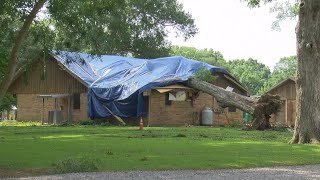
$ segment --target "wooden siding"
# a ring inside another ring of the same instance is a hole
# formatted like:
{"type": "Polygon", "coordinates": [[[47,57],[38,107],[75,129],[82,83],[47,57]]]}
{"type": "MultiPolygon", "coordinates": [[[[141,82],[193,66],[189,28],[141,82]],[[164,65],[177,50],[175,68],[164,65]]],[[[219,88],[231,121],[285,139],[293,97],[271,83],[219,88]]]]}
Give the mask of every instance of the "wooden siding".
{"type": "Polygon", "coordinates": [[[279,112],[275,115],[271,116],[270,122],[275,125],[282,126],[288,126],[293,127],[295,123],[296,113],[296,92],[295,83],[292,79],[288,79],[280,85],[269,91],[268,93],[280,96],[283,103],[279,112]]]}
{"type": "Polygon", "coordinates": [[[233,92],[243,95],[247,95],[247,92],[245,91],[237,85],[228,79],[224,77],[224,76],[220,74],[216,74],[218,77],[219,78],[215,80],[213,84],[220,87],[224,88],[224,89],[228,87],[229,86],[233,88],[234,88],[233,92]]]}
{"type": "Polygon", "coordinates": [[[55,94],[78,93],[85,93],[87,88],[76,79],[67,72],[61,68],[55,60],[46,60],[46,75],[44,79],[41,79],[41,75],[43,72],[44,67],[42,62],[37,63],[28,71],[27,80],[22,75],[13,82],[9,88],[9,92],[16,94],[55,94]]]}
{"type": "Polygon", "coordinates": [[[287,125],[288,125],[292,127],[294,127],[295,123],[296,115],[296,100],[287,100],[287,123],[286,121],[287,125]]]}
{"type": "Polygon", "coordinates": [[[295,100],[296,98],[296,93],[295,82],[289,79],[290,80],[288,80],[281,85],[275,88],[268,92],[271,94],[280,95],[282,99],[286,99],[295,100]]]}

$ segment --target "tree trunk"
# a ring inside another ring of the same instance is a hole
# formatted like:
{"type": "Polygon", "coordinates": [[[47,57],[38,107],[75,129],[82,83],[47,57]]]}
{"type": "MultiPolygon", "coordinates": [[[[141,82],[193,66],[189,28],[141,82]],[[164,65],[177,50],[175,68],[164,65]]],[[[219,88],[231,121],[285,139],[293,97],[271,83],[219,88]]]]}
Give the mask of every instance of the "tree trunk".
{"type": "Polygon", "coordinates": [[[294,135],[290,142],[291,143],[319,143],[320,139],[320,61],[320,0],[301,0],[300,4],[299,19],[296,29],[297,41],[297,58],[298,62],[296,86],[297,96],[297,111],[294,135]]]}
{"type": "Polygon", "coordinates": [[[277,112],[280,108],[281,101],[279,96],[273,95],[269,95],[269,94],[261,96],[260,99],[254,98],[250,98],[233,92],[227,91],[224,89],[203,81],[194,78],[190,78],[188,82],[189,86],[196,89],[207,93],[215,97],[219,104],[223,107],[232,106],[236,107],[241,110],[249,113],[253,115],[253,120],[252,127],[253,129],[262,130],[270,127],[269,122],[270,115],[277,112]]]}
{"type": "Polygon", "coordinates": [[[18,56],[21,45],[23,42],[31,25],[33,20],[38,12],[44,5],[47,0],[38,0],[40,1],[36,2],[34,7],[27,18],[26,19],[15,40],[13,47],[11,51],[8,66],[6,69],[6,73],[1,83],[0,84],[0,104],[1,104],[6,92],[10,85],[15,73],[18,62],[18,56]]]}

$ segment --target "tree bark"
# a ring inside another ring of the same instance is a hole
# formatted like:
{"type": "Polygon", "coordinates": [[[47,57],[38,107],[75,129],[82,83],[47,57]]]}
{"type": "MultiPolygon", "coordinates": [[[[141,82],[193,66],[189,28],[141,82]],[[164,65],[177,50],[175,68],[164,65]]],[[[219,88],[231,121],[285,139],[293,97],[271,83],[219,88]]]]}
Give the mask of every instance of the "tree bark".
{"type": "Polygon", "coordinates": [[[290,142],[291,143],[319,143],[320,139],[320,61],[320,0],[301,0],[300,3],[299,20],[296,28],[297,46],[297,58],[298,62],[296,86],[297,96],[297,110],[294,134],[290,142]]]}
{"type": "Polygon", "coordinates": [[[34,19],[39,11],[44,5],[47,0],[39,0],[39,1],[35,3],[35,5],[26,19],[16,38],[12,49],[10,55],[10,57],[4,78],[0,84],[0,103],[2,103],[2,101],[11,83],[15,73],[18,62],[18,58],[19,52],[21,45],[23,42],[34,19]]]}
{"type": "Polygon", "coordinates": [[[280,108],[281,102],[279,96],[275,95],[271,95],[267,94],[262,96],[258,99],[259,98],[252,98],[238,94],[233,92],[227,91],[224,89],[203,81],[194,78],[190,78],[188,82],[188,86],[207,93],[215,97],[218,102],[222,107],[233,106],[241,110],[249,113],[253,115],[252,129],[262,130],[270,127],[269,122],[270,115],[277,112],[280,108]]]}

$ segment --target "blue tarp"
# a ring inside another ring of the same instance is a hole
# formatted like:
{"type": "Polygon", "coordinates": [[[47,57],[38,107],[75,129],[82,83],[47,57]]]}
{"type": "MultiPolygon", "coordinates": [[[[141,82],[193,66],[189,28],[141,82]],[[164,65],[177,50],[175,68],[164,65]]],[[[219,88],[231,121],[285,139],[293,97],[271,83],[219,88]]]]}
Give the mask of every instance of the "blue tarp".
{"type": "Polygon", "coordinates": [[[142,92],[146,90],[158,87],[186,81],[191,76],[201,67],[208,69],[212,72],[220,72],[232,77],[225,69],[218,67],[212,66],[206,63],[189,59],[179,56],[154,59],[141,59],[108,55],[93,55],[75,52],[53,51],[54,58],[67,68],[73,75],[78,77],[88,88],[88,115],[92,118],[101,118],[111,116],[106,107],[116,115],[123,117],[135,117],[140,116],[146,112],[142,92]]]}

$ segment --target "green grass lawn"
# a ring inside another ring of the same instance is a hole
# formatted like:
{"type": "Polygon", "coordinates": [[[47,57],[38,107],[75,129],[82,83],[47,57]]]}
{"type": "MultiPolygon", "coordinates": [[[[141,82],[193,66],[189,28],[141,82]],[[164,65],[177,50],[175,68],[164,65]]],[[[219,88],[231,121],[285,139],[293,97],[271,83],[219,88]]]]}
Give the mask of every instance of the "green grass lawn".
{"type": "Polygon", "coordinates": [[[139,132],[137,127],[121,127],[87,126],[57,127],[43,126],[17,127],[11,126],[5,127],[1,126],[0,131],[0,177],[32,175],[51,173],[52,166],[59,161],[69,158],[77,159],[81,158],[93,160],[97,165],[99,171],[149,170],[197,169],[238,168],[259,167],[266,166],[311,164],[320,163],[320,145],[293,145],[287,144],[293,133],[274,131],[244,131],[234,128],[206,128],[202,127],[180,128],[165,127],[161,128],[151,127],[139,132]]]}

